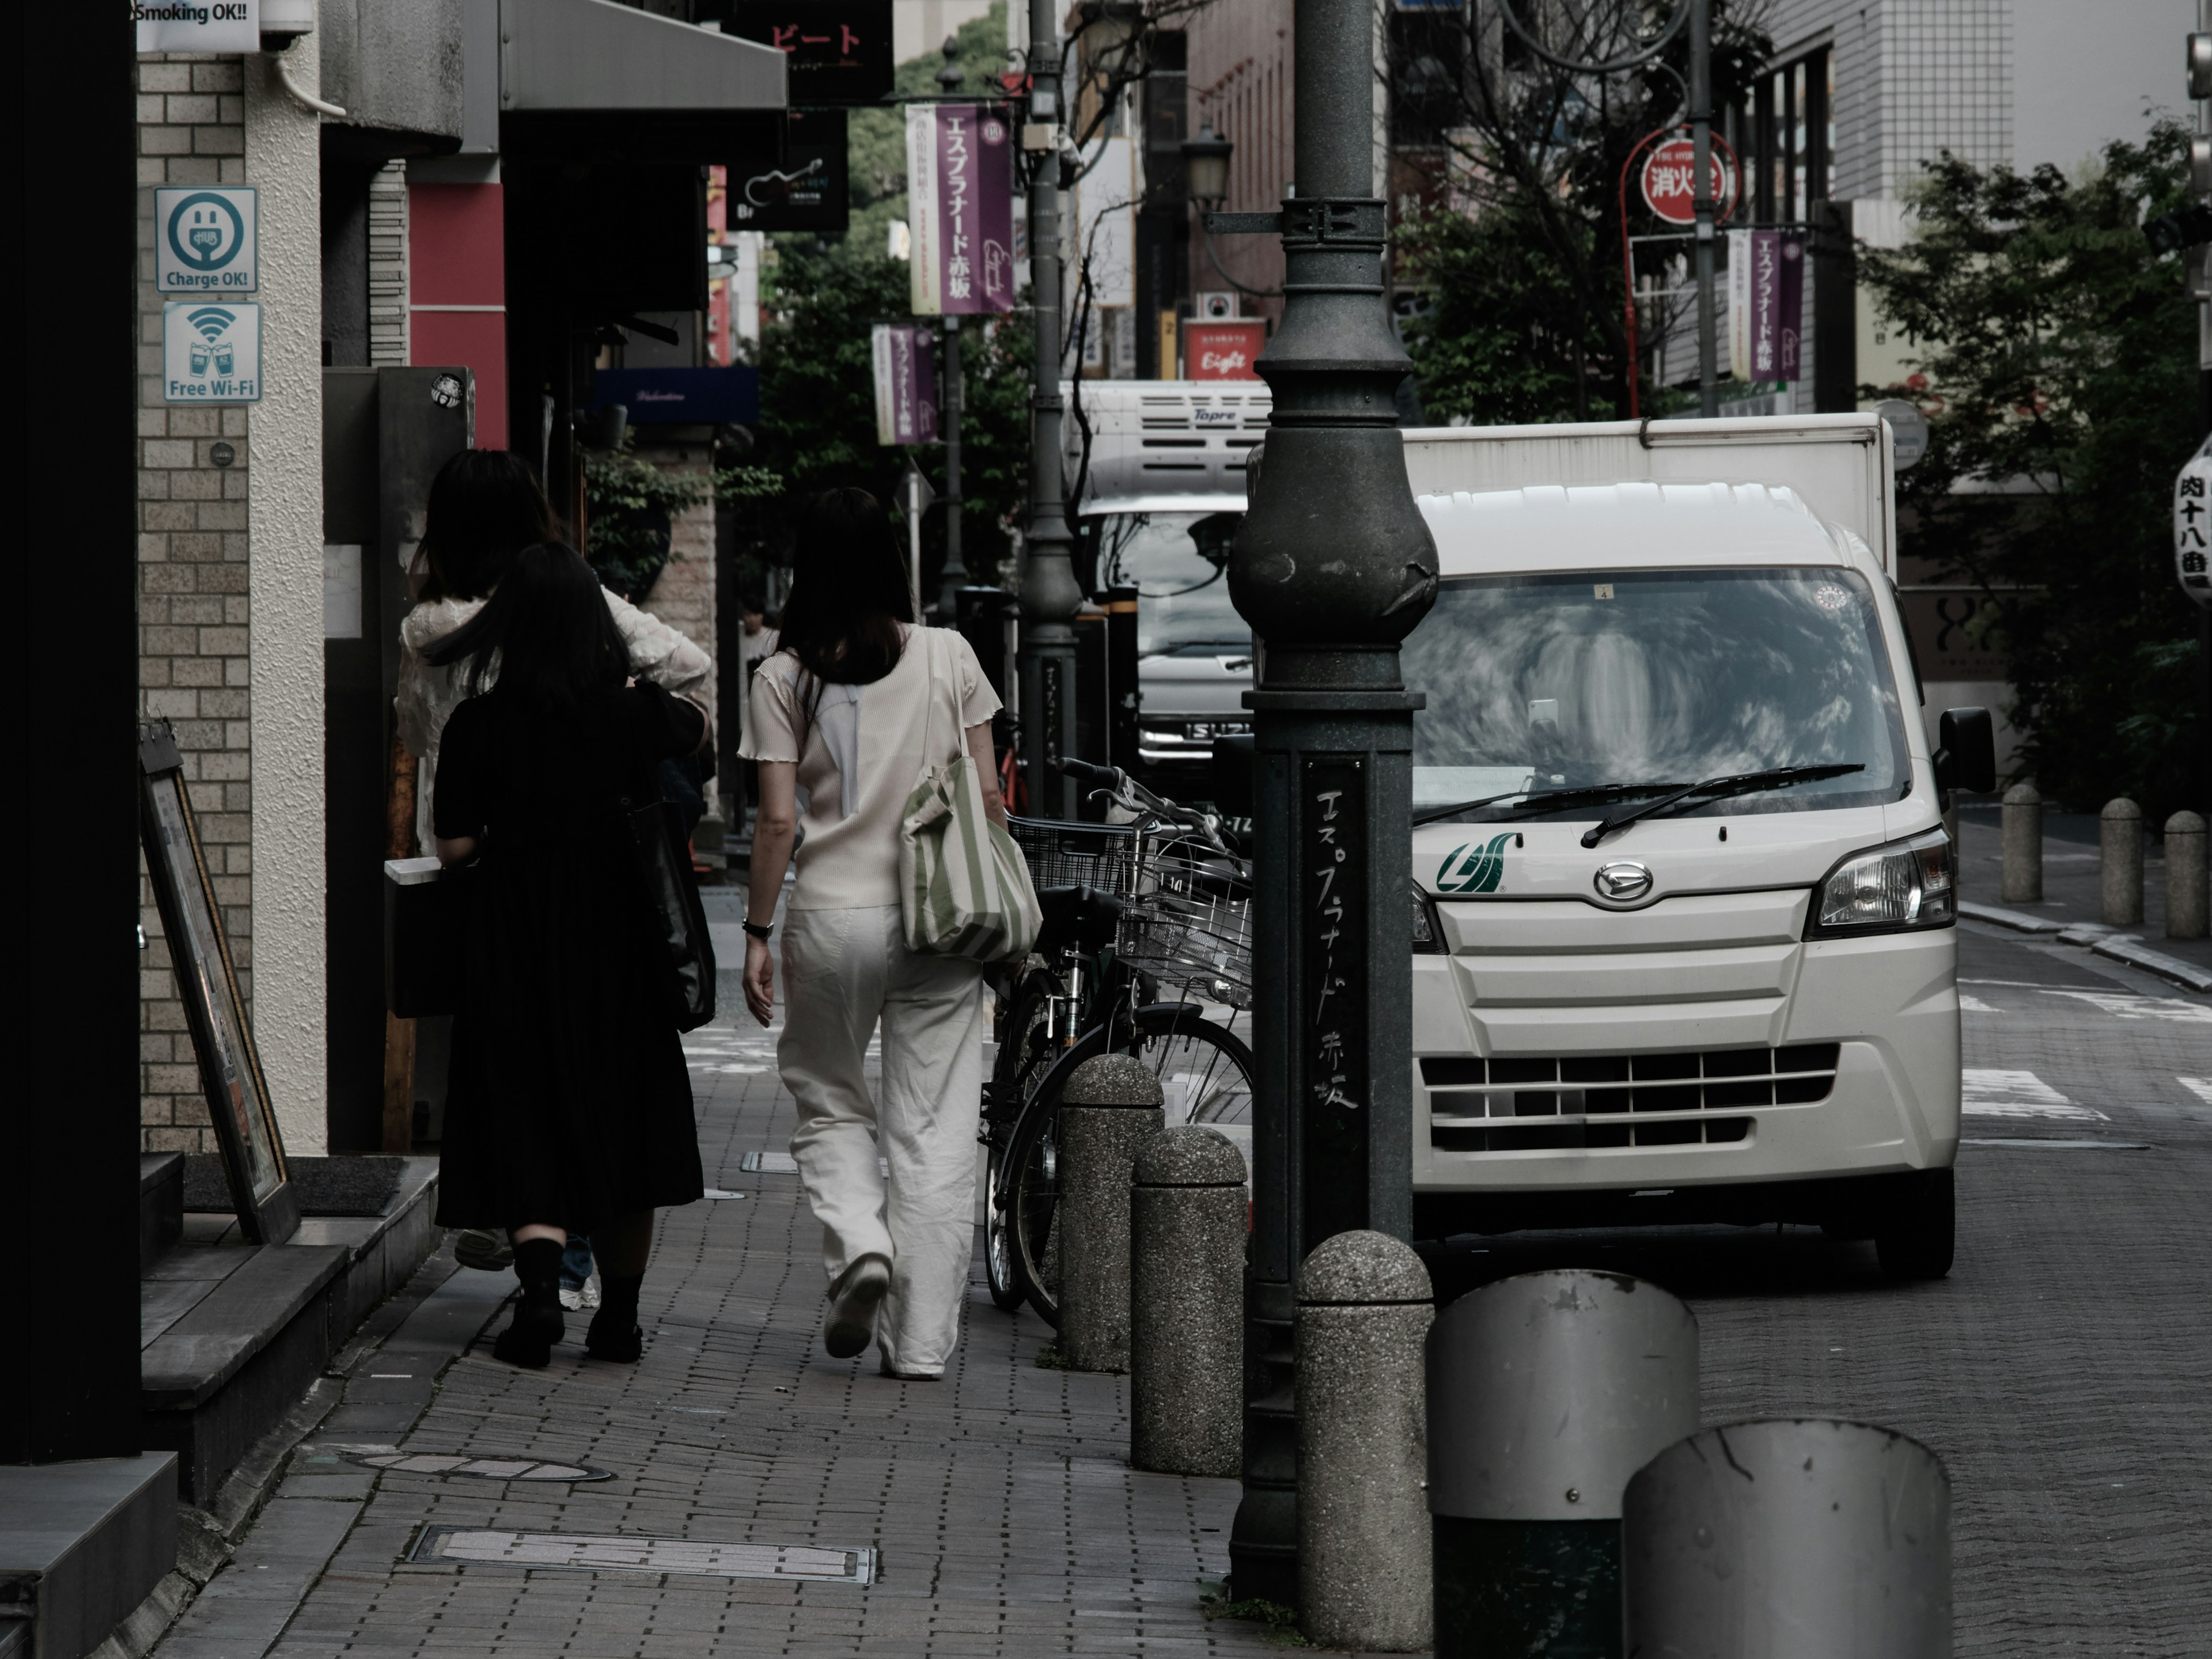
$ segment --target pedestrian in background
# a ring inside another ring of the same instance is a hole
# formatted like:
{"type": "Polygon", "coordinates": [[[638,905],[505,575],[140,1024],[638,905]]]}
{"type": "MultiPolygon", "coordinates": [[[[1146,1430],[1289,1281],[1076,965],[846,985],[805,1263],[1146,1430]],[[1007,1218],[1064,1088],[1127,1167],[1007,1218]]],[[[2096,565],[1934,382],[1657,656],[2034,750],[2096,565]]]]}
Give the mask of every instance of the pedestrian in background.
{"type": "Polygon", "coordinates": [[[437,1218],[443,1226],[509,1229],[522,1297],[494,1353],[519,1366],[542,1367],[565,1332],[560,1292],[562,1252],[571,1233],[589,1236],[600,1269],[601,1302],[585,1344],[594,1358],[629,1363],[642,1349],[636,1314],[655,1208],[696,1200],[704,1192],[688,1072],[666,988],[665,942],[656,935],[627,819],[630,803],[656,799],[659,763],[697,750],[708,732],[703,710],[649,681],[630,682],[628,646],[591,569],[567,546],[546,543],[518,552],[488,605],[428,654],[432,666],[458,670],[465,697],[446,724],[434,808],[436,855],[448,866],[475,860],[465,994],[455,1017],[437,1218]]]}
{"type": "MultiPolygon", "coordinates": [[[[479,613],[522,549],[560,538],[553,514],[528,465],[509,451],[469,449],[451,457],[433,479],[426,505],[424,533],[410,571],[410,585],[416,601],[401,624],[402,657],[396,704],[402,744],[416,760],[417,843],[427,851],[433,839],[430,810],[444,726],[465,695],[459,668],[431,662],[434,648],[479,613]]],[[[704,706],[713,664],[706,653],[678,631],[612,592],[601,595],[624,643],[629,672],[704,706]]],[[[484,665],[483,685],[493,684],[500,665],[495,660],[484,665]]]]}
{"type": "MultiPolygon", "coordinates": [[[[983,1025],[979,965],[964,958],[908,951],[899,890],[900,817],[924,765],[961,734],[987,781],[992,777],[989,720],[1000,706],[967,642],[955,631],[917,628],[904,561],[882,507],[865,491],[839,489],[809,503],[798,525],[795,582],[781,614],[779,647],[753,678],[746,757],[758,763],[762,799],[753,841],[744,985],[748,1007],[764,1026],[773,1019],[774,969],[769,943],[805,792],[803,839],[784,922],[785,1024],[778,1048],[779,1070],[799,1109],[790,1147],[823,1233],[830,1301],[824,1344],[832,1357],[852,1358],[877,1340],[884,1374],[918,1381],[939,1377],[957,1343],[973,1246],[974,1178],[983,1025]],[[881,1023],[881,1098],[871,1095],[863,1071],[865,1051],[881,1023]]],[[[1005,822],[996,788],[987,782],[986,811],[1005,822]]]]}

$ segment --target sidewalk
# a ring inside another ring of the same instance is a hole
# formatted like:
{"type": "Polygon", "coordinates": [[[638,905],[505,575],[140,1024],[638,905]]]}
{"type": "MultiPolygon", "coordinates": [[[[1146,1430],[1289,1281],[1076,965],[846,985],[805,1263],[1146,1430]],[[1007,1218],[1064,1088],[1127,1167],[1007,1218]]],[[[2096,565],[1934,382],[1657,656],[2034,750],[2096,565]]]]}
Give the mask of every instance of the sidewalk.
{"type": "MultiPolygon", "coordinates": [[[[975,1267],[963,1346],[943,1383],[903,1384],[821,1353],[819,1238],[793,1176],[741,1172],[744,1153],[784,1150],[793,1112],[773,1073],[772,1034],[724,1022],[688,1036],[708,1184],[732,1194],[663,1214],[643,1297],[647,1351],[634,1369],[586,1360],[580,1315],[547,1371],[523,1372],[490,1358],[486,1338],[451,1364],[412,1428],[367,1439],[342,1410],[302,1445],[258,1532],[157,1650],[167,1659],[327,1659],[343,1654],[638,1656],[859,1653],[878,1659],[909,1656],[1273,1652],[1260,1626],[1203,1617],[1200,1581],[1222,1577],[1237,1483],[1139,1474],[1127,1469],[1127,1380],[1040,1369],[1034,1360],[1050,1333],[1030,1314],[1011,1318],[993,1308],[975,1267]],[[401,1560],[429,1527],[721,1540],[837,1551],[876,1553],[870,1584],[401,1560]],[[568,1462],[611,1472],[602,1481],[553,1484],[368,1470],[343,1461],[346,1451],[391,1443],[407,1452],[568,1462]],[[223,1583],[283,1596],[269,1572],[292,1573],[304,1598],[276,1640],[264,1597],[260,1639],[224,1623],[223,1583]],[[266,1536],[280,1512],[295,1547],[266,1536]]],[[[357,1365],[349,1399],[387,1371],[416,1370],[369,1353],[357,1365]]]]}

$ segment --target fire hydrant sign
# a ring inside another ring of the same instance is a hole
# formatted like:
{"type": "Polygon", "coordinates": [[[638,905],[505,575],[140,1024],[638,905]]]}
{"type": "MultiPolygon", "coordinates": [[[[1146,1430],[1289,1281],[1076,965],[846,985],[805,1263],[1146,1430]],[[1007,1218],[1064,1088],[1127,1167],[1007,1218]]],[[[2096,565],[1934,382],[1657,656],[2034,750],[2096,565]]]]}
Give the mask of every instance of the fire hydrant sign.
{"type": "Polygon", "coordinates": [[[156,289],[165,295],[248,294],[258,290],[257,191],[250,187],[172,187],[155,190],[156,289]]]}
{"type": "Polygon", "coordinates": [[[163,308],[163,402],[172,404],[236,404],[260,402],[261,313],[258,303],[168,302],[163,308]]]}
{"type": "Polygon", "coordinates": [[[2176,576],[2184,592],[2199,606],[2212,610],[2212,568],[2207,566],[2212,556],[2212,440],[2209,440],[2181,470],[2174,487],[2173,517],[2176,576]]]}
{"type": "MultiPolygon", "coordinates": [[[[1664,222],[1680,225],[1694,223],[1694,143],[1691,138],[1674,138],[1654,147],[1646,161],[1640,177],[1644,197],[1652,213],[1664,222]]],[[[1710,192],[1720,217],[1726,217],[1735,193],[1733,155],[1717,134],[1711,138],[1708,162],[1710,192]]]]}

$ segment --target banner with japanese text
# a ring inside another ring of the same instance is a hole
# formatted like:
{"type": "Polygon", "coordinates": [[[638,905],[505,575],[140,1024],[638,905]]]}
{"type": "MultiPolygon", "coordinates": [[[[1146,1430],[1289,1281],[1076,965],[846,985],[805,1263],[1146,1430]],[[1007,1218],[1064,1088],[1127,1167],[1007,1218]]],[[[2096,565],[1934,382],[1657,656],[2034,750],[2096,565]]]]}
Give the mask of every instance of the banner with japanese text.
{"type": "Polygon", "coordinates": [[[934,372],[933,330],[926,325],[881,323],[873,325],[872,339],[877,434],[879,445],[931,444],[938,440],[938,412],[934,372]]]}
{"type": "Polygon", "coordinates": [[[911,227],[910,305],[919,317],[1009,313],[1014,303],[1011,148],[1008,123],[996,107],[968,104],[911,104],[907,106],[908,217],[911,227]]]}

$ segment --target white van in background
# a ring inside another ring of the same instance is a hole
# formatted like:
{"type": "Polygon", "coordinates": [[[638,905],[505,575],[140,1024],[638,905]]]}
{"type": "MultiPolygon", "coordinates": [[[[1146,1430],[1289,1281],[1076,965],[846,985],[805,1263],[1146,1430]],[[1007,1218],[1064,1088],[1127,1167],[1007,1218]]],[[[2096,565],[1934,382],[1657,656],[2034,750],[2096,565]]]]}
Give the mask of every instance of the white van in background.
{"type": "Polygon", "coordinates": [[[1251,633],[1230,601],[1225,562],[1247,503],[1244,466],[1267,431],[1272,394],[1263,381],[1089,381],[1063,384],[1066,485],[1079,517],[1078,572],[1097,591],[1122,586],[1137,587],[1141,770],[1176,768],[1163,783],[1171,794],[1206,793],[1191,787],[1209,777],[1213,738],[1251,729],[1242,696],[1253,685],[1251,633]]]}
{"type": "Polygon", "coordinates": [[[1954,848],[1942,822],[1944,787],[1991,787],[1989,718],[1978,709],[1945,717],[1947,754],[1931,755],[1893,582],[1896,547],[1888,429],[1874,416],[1407,431],[1407,472],[1439,551],[1442,588],[1401,652],[1407,684],[1427,697],[1414,722],[1413,1187],[1419,1236],[1628,1222],[1797,1219],[1876,1242],[1887,1272],[1923,1278],[1949,1270],[1960,1089],[1954,848]]]}

